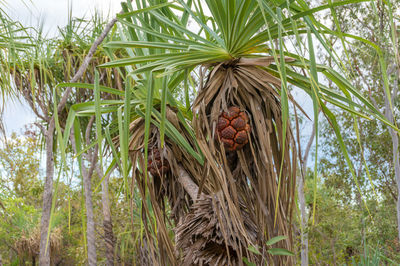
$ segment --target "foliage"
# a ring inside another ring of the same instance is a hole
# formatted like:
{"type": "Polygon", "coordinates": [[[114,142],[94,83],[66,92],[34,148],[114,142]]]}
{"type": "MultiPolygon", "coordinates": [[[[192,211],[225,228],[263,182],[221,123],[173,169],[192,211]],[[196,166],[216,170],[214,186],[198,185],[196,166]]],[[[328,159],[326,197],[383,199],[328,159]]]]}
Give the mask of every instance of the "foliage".
{"type": "MultiPolygon", "coordinates": [[[[349,262],[352,256],[362,255],[363,246],[365,242],[377,246],[385,256],[395,261],[400,259],[397,255],[400,247],[396,235],[396,190],[390,158],[386,158],[392,149],[388,139],[390,138],[374,121],[359,123],[359,126],[365,159],[375,188],[375,193],[367,176],[356,136],[350,133],[354,126],[347,118],[347,114],[341,114],[339,121],[345,137],[345,142],[357,171],[357,178],[360,185],[362,196],[366,198],[366,203],[371,215],[365,210],[358,189],[352,179],[341,152],[336,141],[330,137],[332,133],[327,126],[323,126],[322,136],[323,142],[322,154],[319,167],[322,177],[322,181],[318,186],[315,225],[309,229],[310,247],[310,258],[312,262],[325,261],[333,262],[333,258],[338,262],[349,262]]],[[[308,174],[306,190],[308,209],[312,209],[313,185],[308,174]]]]}
{"type": "MultiPolygon", "coordinates": [[[[0,221],[0,239],[2,240],[0,249],[4,254],[8,254],[10,259],[18,259],[20,261],[34,259],[39,248],[38,242],[40,238],[38,234],[38,227],[40,220],[40,212],[42,191],[42,182],[39,175],[40,161],[40,148],[36,132],[29,128],[20,138],[14,132],[9,139],[3,143],[3,147],[0,151],[0,177],[1,181],[0,194],[1,207],[0,212],[1,217],[0,221]]],[[[61,219],[61,215],[56,215],[51,226],[53,230],[50,240],[55,256],[60,249],[62,237],[60,227],[61,219]]]]}
{"type": "MultiPolygon", "coordinates": [[[[333,259],[335,256],[338,261],[343,261],[343,255],[347,263],[353,255],[356,263],[370,263],[373,259],[378,260],[386,257],[398,263],[399,240],[396,236],[396,203],[398,195],[394,173],[394,165],[392,155],[392,140],[386,127],[374,120],[370,121],[358,119],[356,124],[359,136],[352,134],[355,125],[350,115],[339,110],[335,110],[343,134],[343,138],[356,171],[356,176],[359,188],[355,184],[350,177],[351,173],[342,152],[338,147],[339,143],[331,137],[333,133],[328,124],[324,124],[322,134],[323,144],[319,167],[323,180],[317,193],[323,193],[317,206],[321,214],[315,228],[310,229],[311,252],[314,256],[313,261],[333,259]],[[364,196],[370,213],[366,213],[360,198],[364,196]],[[314,249],[311,245],[321,245],[321,240],[327,240],[320,250],[314,249]],[[371,246],[377,247],[373,253],[367,254],[371,246]],[[347,232],[342,236],[341,231],[347,232]],[[345,239],[346,243],[341,242],[345,239]]],[[[385,102],[385,73],[388,72],[390,84],[388,88],[393,98],[393,112],[397,118],[399,108],[394,81],[394,76],[390,74],[390,69],[382,69],[378,58],[383,55],[388,66],[394,63],[393,58],[396,51],[391,44],[391,23],[390,12],[396,12],[397,8],[390,10],[379,2],[359,4],[354,6],[345,6],[337,10],[337,15],[341,29],[350,32],[356,32],[360,36],[372,42],[382,50],[382,55],[374,48],[364,42],[355,40],[348,45],[346,54],[343,54],[343,60],[351,60],[352,66],[349,70],[349,79],[364,96],[369,98],[376,108],[384,112],[391,112],[385,102]]]]}
{"type": "Polygon", "coordinates": [[[382,251],[378,249],[374,249],[365,245],[364,248],[364,254],[360,256],[360,260],[358,263],[353,257],[352,260],[352,264],[353,266],[360,265],[366,266],[371,265],[379,265],[382,263],[389,263],[394,264],[395,262],[389,259],[382,255],[382,251]]]}
{"type": "Polygon", "coordinates": [[[31,130],[27,130],[23,136],[18,138],[14,132],[8,140],[2,144],[5,146],[0,151],[0,183],[1,181],[0,191],[5,195],[14,195],[19,198],[23,198],[25,202],[30,204],[36,207],[40,207],[41,200],[40,196],[43,190],[41,181],[39,178],[39,168],[40,160],[39,151],[40,149],[38,137],[35,132],[31,130]]]}

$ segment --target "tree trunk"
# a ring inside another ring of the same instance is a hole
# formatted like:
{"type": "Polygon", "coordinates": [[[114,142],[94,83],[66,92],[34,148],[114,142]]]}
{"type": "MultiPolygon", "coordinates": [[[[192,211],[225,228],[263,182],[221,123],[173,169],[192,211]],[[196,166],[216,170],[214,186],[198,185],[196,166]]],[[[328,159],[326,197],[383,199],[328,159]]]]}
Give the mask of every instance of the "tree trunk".
{"type": "MultiPolygon", "coordinates": [[[[400,167],[399,154],[400,156],[399,149],[399,137],[397,132],[393,128],[388,128],[390,133],[392,142],[392,151],[396,182],[398,194],[397,195],[397,213],[398,235],[399,240],[400,238],[400,167]]],[[[392,95],[391,96],[392,102],[392,106],[394,100],[397,96],[398,89],[399,73],[398,66],[395,65],[391,67],[391,70],[388,70],[388,77],[395,70],[395,76],[392,95]]],[[[392,124],[394,121],[393,113],[390,108],[390,104],[387,93],[385,93],[385,116],[392,124]]]]}
{"type": "Polygon", "coordinates": [[[394,164],[395,172],[395,176],[397,187],[398,194],[397,197],[397,213],[398,233],[398,237],[400,240],[400,173],[399,152],[399,139],[397,134],[393,129],[389,129],[390,132],[392,140],[392,151],[394,164]]]}
{"type": "Polygon", "coordinates": [[[397,133],[392,129],[390,129],[391,137],[392,135],[393,158],[395,165],[395,173],[397,188],[398,193],[397,198],[397,212],[398,232],[398,239],[400,239],[400,172],[399,153],[399,149],[398,151],[399,145],[399,139],[397,133]]]}
{"type": "Polygon", "coordinates": [[[94,219],[92,199],[91,182],[91,177],[93,173],[93,170],[89,169],[89,172],[82,164],[83,183],[84,187],[85,201],[86,208],[87,224],[87,237],[88,259],[88,266],[97,265],[96,243],[95,230],[95,224],[94,219]]]}
{"type": "MultiPolygon", "coordinates": [[[[307,224],[308,222],[306,210],[306,205],[304,191],[304,182],[306,173],[307,165],[308,158],[311,147],[315,137],[315,125],[314,125],[308,142],[305,151],[304,155],[301,159],[301,164],[300,162],[301,170],[301,176],[297,180],[297,188],[300,208],[301,230],[301,266],[309,266],[308,249],[308,241],[307,224]]],[[[300,152],[300,146],[299,149],[300,152]]]]}
{"type": "MultiPolygon", "coordinates": [[[[179,164],[178,180],[181,185],[182,185],[193,201],[195,201],[198,197],[198,193],[199,189],[198,187],[193,181],[185,169],[180,165],[179,164]]],[[[200,195],[199,195],[200,197],[202,196],[200,195]]]]}
{"type": "Polygon", "coordinates": [[[332,258],[333,262],[332,260],[334,266],[338,265],[337,264],[336,256],[335,245],[335,239],[331,239],[330,242],[332,253],[332,258]]]}
{"type": "Polygon", "coordinates": [[[40,244],[39,265],[44,266],[50,265],[50,248],[48,244],[47,237],[50,233],[49,230],[51,211],[53,188],[54,164],[53,151],[54,135],[54,120],[52,120],[53,123],[50,123],[49,127],[45,133],[46,149],[46,175],[43,196],[43,204],[41,220],[40,237],[40,244]]]}
{"type": "MultiPolygon", "coordinates": [[[[90,160],[90,167],[91,168],[87,169],[82,160],[81,165],[81,171],[83,182],[85,202],[87,227],[86,229],[87,239],[88,261],[88,266],[97,265],[97,258],[95,240],[96,240],[95,233],[95,226],[93,210],[92,198],[91,183],[91,179],[97,160],[98,146],[96,146],[90,157],[87,153],[83,154],[87,156],[85,157],[90,160]]],[[[74,130],[72,127],[70,138],[71,144],[75,153],[77,153],[76,143],[75,139],[74,130]]],[[[89,132],[94,120],[93,116],[88,126],[87,131],[89,132]]]]}
{"type": "MultiPolygon", "coordinates": [[[[112,218],[111,214],[108,190],[109,174],[104,177],[102,184],[102,199],[103,223],[104,231],[105,247],[105,251],[106,255],[107,265],[110,266],[114,265],[114,256],[115,244],[115,240],[113,232],[112,218]]],[[[100,167],[96,164],[96,171],[100,180],[104,175],[100,167]]]]}
{"type": "Polygon", "coordinates": [[[398,239],[400,239],[400,173],[399,152],[399,140],[397,132],[396,132],[391,128],[390,127],[390,132],[392,140],[392,151],[394,164],[395,172],[395,176],[397,187],[398,194],[397,197],[397,213],[398,233],[398,239]]]}
{"type": "Polygon", "coordinates": [[[301,239],[301,266],[308,266],[308,242],[307,223],[307,217],[305,205],[304,186],[304,181],[302,175],[301,177],[297,179],[298,185],[297,187],[298,191],[298,195],[300,208],[301,230],[300,229],[301,239]]]}
{"type": "MultiPolygon", "coordinates": [[[[41,235],[40,244],[39,265],[44,266],[50,265],[50,249],[46,245],[50,219],[52,198],[54,167],[53,148],[55,124],[54,114],[50,121],[47,121],[49,125],[47,131],[45,132],[46,140],[46,174],[45,185],[43,195],[43,207],[41,220],[40,237],[41,235]]],[[[82,64],[70,82],[73,83],[78,81],[83,75],[98,47],[107,35],[116,22],[117,18],[115,18],[107,24],[103,31],[93,44],[91,47],[82,64]]],[[[57,107],[54,111],[60,113],[64,108],[68,99],[68,98],[72,91],[72,87],[66,88],[66,90],[57,107]]]]}

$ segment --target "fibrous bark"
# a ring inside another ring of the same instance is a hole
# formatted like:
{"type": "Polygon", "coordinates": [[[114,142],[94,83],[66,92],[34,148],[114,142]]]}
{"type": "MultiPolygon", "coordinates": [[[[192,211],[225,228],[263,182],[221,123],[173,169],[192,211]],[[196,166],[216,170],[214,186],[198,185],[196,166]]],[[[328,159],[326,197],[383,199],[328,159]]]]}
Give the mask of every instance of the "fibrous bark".
{"type": "MultiPolygon", "coordinates": [[[[176,237],[176,246],[177,252],[182,249],[181,260],[182,265],[242,265],[242,259],[243,255],[256,257],[251,254],[246,253],[247,246],[246,245],[247,239],[241,234],[236,233],[230,225],[232,218],[228,213],[221,215],[226,207],[226,202],[220,202],[221,195],[212,195],[214,196],[202,195],[191,207],[191,211],[182,220],[175,229],[176,237]]],[[[251,219],[244,220],[246,234],[251,242],[255,243],[257,239],[257,227],[251,219]]],[[[250,215],[244,211],[247,208],[241,208],[243,217],[250,215]]],[[[260,257],[258,262],[260,263],[260,257]]]]}
{"type": "MultiPolygon", "coordinates": [[[[238,239],[238,234],[230,230],[224,231],[221,228],[231,228],[229,225],[231,218],[228,213],[220,217],[216,214],[223,212],[225,202],[221,202],[222,195],[214,195],[210,196],[203,193],[198,194],[199,188],[192,179],[187,171],[180,165],[178,165],[178,180],[192,199],[194,203],[191,207],[189,213],[183,217],[175,229],[176,253],[182,250],[181,261],[182,265],[242,265],[242,256],[236,252],[238,250],[247,248],[244,246],[240,247],[236,246],[246,244],[246,239],[238,239]],[[227,237],[231,241],[226,241],[227,237]]],[[[251,241],[255,242],[257,238],[257,229],[255,224],[249,219],[245,221],[245,227],[247,231],[247,235],[251,236],[251,241]]],[[[242,213],[242,215],[248,216],[248,213],[242,213]]],[[[245,212],[245,207],[240,209],[245,212]]]]}
{"type": "MultiPolygon", "coordinates": [[[[142,265],[179,265],[178,256],[175,251],[174,244],[170,237],[170,233],[168,229],[168,224],[176,224],[190,211],[190,206],[197,197],[198,191],[198,185],[194,181],[193,175],[199,175],[198,179],[202,173],[202,168],[201,164],[167,136],[165,138],[164,147],[161,148],[160,133],[157,127],[153,125],[150,126],[150,134],[148,142],[148,150],[149,158],[151,158],[152,150],[157,149],[160,156],[160,161],[168,163],[168,171],[154,171],[151,173],[148,167],[147,177],[144,172],[137,169],[145,169],[144,136],[144,118],[139,118],[131,122],[130,129],[131,135],[129,145],[129,153],[132,164],[138,166],[133,173],[133,179],[138,186],[141,198],[145,201],[150,198],[152,210],[151,214],[147,204],[143,204],[143,214],[142,219],[145,229],[145,233],[140,241],[138,259],[142,265]],[[148,217],[153,214],[157,222],[157,227],[153,228],[154,224],[148,222],[148,217]],[[157,230],[157,241],[150,235],[151,230],[157,230]],[[165,207],[167,201],[171,211],[168,216],[165,207]]],[[[196,147],[192,137],[185,127],[179,119],[175,110],[167,106],[166,111],[166,118],[180,133],[192,147],[196,147]]],[[[120,145],[118,137],[114,139],[117,147],[120,145]]]]}
{"type": "MultiPolygon", "coordinates": [[[[285,256],[272,256],[266,251],[268,247],[265,243],[269,239],[279,235],[288,236],[286,240],[278,242],[276,247],[292,250],[293,245],[291,219],[294,202],[294,195],[296,187],[296,164],[297,154],[291,129],[288,121],[283,124],[281,101],[281,80],[266,70],[274,61],[274,57],[261,57],[259,58],[240,58],[204,66],[201,72],[200,80],[206,80],[205,84],[200,83],[200,89],[193,105],[194,116],[192,122],[198,144],[205,157],[204,173],[200,179],[195,179],[196,183],[203,184],[203,188],[209,191],[208,195],[221,195],[219,202],[223,212],[217,213],[217,217],[222,221],[227,217],[231,218],[229,226],[220,222],[222,232],[235,232],[235,239],[247,241],[245,245],[237,244],[233,250],[227,249],[229,253],[247,257],[251,263],[259,263],[257,256],[251,257],[247,249],[248,245],[259,246],[265,262],[270,263],[289,265],[294,263],[293,258],[285,256]],[[218,121],[221,113],[228,112],[230,106],[236,106],[247,114],[251,128],[248,132],[248,143],[234,153],[233,159],[228,159],[232,155],[216,137],[218,121]],[[251,221],[256,224],[257,239],[252,239],[246,225],[251,221]],[[206,70],[209,76],[203,79],[206,70]]],[[[225,234],[225,243],[231,244],[231,239],[225,234]]],[[[288,95],[289,99],[297,106],[296,102],[288,95]]],[[[286,57],[286,61],[293,60],[286,57]]]]}

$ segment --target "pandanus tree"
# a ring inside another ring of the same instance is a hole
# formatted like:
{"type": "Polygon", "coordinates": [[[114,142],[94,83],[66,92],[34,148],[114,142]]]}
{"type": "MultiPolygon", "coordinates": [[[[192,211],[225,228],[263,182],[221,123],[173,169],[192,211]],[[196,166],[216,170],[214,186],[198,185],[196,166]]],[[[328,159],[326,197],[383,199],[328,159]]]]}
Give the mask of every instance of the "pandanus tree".
{"type": "MultiPolygon", "coordinates": [[[[72,81],[94,84],[95,78],[94,67],[108,61],[109,57],[100,49],[91,51],[94,43],[96,49],[100,42],[96,40],[103,30],[104,23],[97,15],[90,20],[75,19],[70,18],[68,26],[59,30],[59,35],[53,39],[46,39],[40,31],[30,30],[17,23],[10,23],[6,29],[9,39],[6,58],[2,63],[2,71],[0,81],[3,95],[10,94],[16,98],[25,100],[37,118],[36,125],[41,129],[44,139],[46,154],[46,174],[40,232],[40,252],[39,261],[41,265],[49,265],[51,256],[50,240],[50,222],[54,214],[55,204],[53,200],[53,180],[57,155],[61,152],[62,165],[66,165],[66,159],[67,148],[77,149],[78,144],[71,139],[72,146],[69,145],[68,139],[61,141],[60,137],[65,129],[69,130],[67,118],[71,105],[93,100],[94,92],[77,87],[73,92],[71,87],[65,89],[61,88],[56,88],[57,84],[72,81]],[[60,140],[58,148],[56,139],[60,140]],[[89,56],[91,60],[87,60],[89,56]]],[[[81,165],[86,208],[87,222],[87,243],[90,263],[95,263],[96,257],[95,231],[91,196],[90,179],[94,169],[86,169],[85,164],[81,165]]],[[[115,69],[103,69],[100,73],[100,84],[116,88],[121,82],[119,72],[115,69]]],[[[88,141],[95,136],[90,131],[94,123],[90,118],[82,122],[84,136],[86,132],[88,141]]],[[[110,216],[104,218],[105,235],[112,239],[112,232],[110,216]]],[[[109,212],[107,198],[103,198],[103,209],[106,216],[109,212]]],[[[105,100],[111,100],[113,96],[105,92],[98,96],[105,100]]],[[[103,196],[107,197],[107,183],[104,182],[103,196]]],[[[108,244],[106,250],[111,249],[111,256],[115,246],[108,244]]],[[[65,172],[63,168],[59,166],[58,173],[65,172]]],[[[91,156],[86,156],[86,161],[92,161],[91,156]]],[[[83,133],[75,131],[76,135],[83,133]]],[[[57,188],[58,181],[54,184],[57,188]]],[[[85,222],[84,217],[81,222],[85,222]]]]}
{"type": "MultiPolygon", "coordinates": [[[[106,90],[122,97],[122,101],[102,101],[98,98],[90,104],[76,106],[73,117],[81,117],[95,114],[99,122],[105,113],[115,113],[114,119],[106,129],[98,128],[99,144],[106,144],[114,157],[108,169],[118,165],[123,175],[128,197],[131,201],[137,191],[142,199],[141,209],[142,226],[140,232],[133,230],[132,235],[142,247],[137,259],[143,263],[166,265],[240,265],[244,263],[288,265],[294,263],[293,257],[272,255],[293,249],[292,214],[295,202],[295,179],[297,160],[295,132],[290,123],[291,113],[304,112],[290,93],[289,86],[302,90],[312,99],[314,110],[314,124],[318,130],[318,115],[320,110],[334,129],[349,167],[353,169],[331,108],[343,108],[353,115],[368,119],[374,118],[392,126],[342,75],[332,68],[316,64],[313,40],[317,39],[333,58],[337,58],[325,38],[324,34],[337,35],[343,39],[343,35],[324,26],[313,16],[315,12],[333,7],[328,5],[310,9],[304,1],[223,0],[189,1],[179,0],[173,3],[162,1],[137,1],[134,8],[130,2],[123,4],[124,13],[118,16],[122,41],[109,42],[106,46],[110,49],[126,49],[127,57],[117,58],[101,67],[119,67],[126,71],[124,93],[96,85],[95,92],[106,90]],[[319,82],[322,76],[332,81],[337,89],[330,89],[319,82]],[[291,53],[287,48],[287,41],[291,41],[294,46],[291,53]],[[307,50],[307,58],[301,55],[307,50]],[[302,35],[307,38],[304,45],[302,35]]],[[[335,4],[345,5],[348,1],[335,4]]]]}

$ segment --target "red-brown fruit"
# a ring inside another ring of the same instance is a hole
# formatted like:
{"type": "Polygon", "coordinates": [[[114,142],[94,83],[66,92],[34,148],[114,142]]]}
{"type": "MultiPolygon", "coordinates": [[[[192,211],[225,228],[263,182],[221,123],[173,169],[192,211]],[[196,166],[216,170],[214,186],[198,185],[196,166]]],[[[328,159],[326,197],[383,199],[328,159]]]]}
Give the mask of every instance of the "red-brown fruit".
{"type": "Polygon", "coordinates": [[[236,129],[239,130],[243,130],[245,128],[246,124],[247,120],[246,122],[240,115],[239,117],[235,118],[231,121],[231,125],[236,129]]]}
{"type": "Polygon", "coordinates": [[[228,112],[223,112],[222,116],[229,120],[233,120],[232,119],[237,117],[241,112],[239,108],[235,106],[232,106],[228,108],[228,112]]]}
{"type": "Polygon", "coordinates": [[[219,139],[223,142],[226,149],[230,151],[234,151],[239,149],[243,147],[248,141],[248,135],[250,132],[250,125],[248,124],[249,120],[247,115],[244,111],[240,111],[239,107],[233,106],[229,107],[227,112],[223,112],[219,117],[218,121],[217,128],[219,139]]]}
{"type": "Polygon", "coordinates": [[[240,131],[236,134],[234,141],[239,144],[243,144],[247,143],[247,132],[244,130],[240,131]]]}
{"type": "Polygon", "coordinates": [[[164,175],[170,171],[170,166],[167,159],[165,158],[161,158],[161,156],[160,152],[157,148],[153,148],[149,151],[148,160],[148,169],[152,176],[157,177],[164,175]]]}
{"type": "Polygon", "coordinates": [[[230,121],[222,116],[220,116],[218,120],[218,126],[217,124],[218,130],[219,131],[220,131],[229,125],[230,121]]]}
{"type": "Polygon", "coordinates": [[[231,126],[228,126],[222,130],[220,134],[220,137],[226,139],[232,139],[234,138],[237,131],[236,130],[236,129],[231,126]]]}

